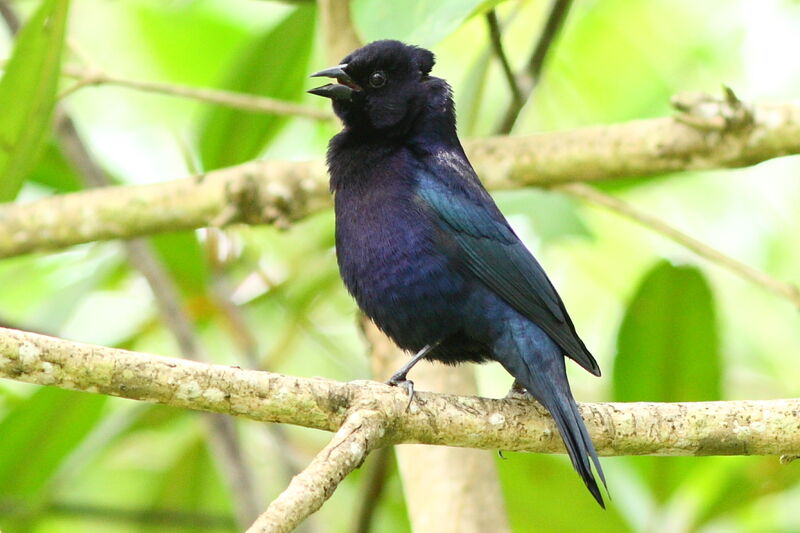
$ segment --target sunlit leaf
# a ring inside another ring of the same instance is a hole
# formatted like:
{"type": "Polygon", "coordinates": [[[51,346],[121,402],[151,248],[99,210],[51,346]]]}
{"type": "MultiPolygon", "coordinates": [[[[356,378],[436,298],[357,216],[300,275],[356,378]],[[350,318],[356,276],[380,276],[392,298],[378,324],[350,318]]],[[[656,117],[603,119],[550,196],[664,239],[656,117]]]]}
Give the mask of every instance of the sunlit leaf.
{"type": "Polygon", "coordinates": [[[65,0],[45,0],[19,34],[11,57],[5,68],[5,73],[0,82],[0,184],[0,201],[8,201],[15,197],[44,147],[56,98],[69,1],[65,0]]]}
{"type": "MultiPolygon", "coordinates": [[[[665,402],[715,400],[720,399],[721,368],[716,317],[711,291],[701,272],[694,267],[678,266],[662,261],[646,274],[630,303],[619,332],[613,379],[615,401],[658,401],[665,402]]],[[[665,500],[684,479],[696,460],[689,458],[670,457],[666,458],[636,457],[630,459],[642,475],[658,498],[665,500]]]]}
{"type": "Polygon", "coordinates": [[[700,511],[695,519],[695,524],[703,524],[721,516],[734,515],[742,511],[747,512],[747,507],[770,495],[782,492],[794,486],[800,481],[800,465],[794,464],[784,465],[774,457],[726,457],[715,459],[713,465],[695,474],[694,478],[714,486],[704,494],[700,507],[700,511]]]}
{"type": "Polygon", "coordinates": [[[493,194],[503,212],[507,215],[522,215],[530,220],[535,230],[537,236],[545,242],[552,242],[564,237],[589,237],[591,233],[574,201],[564,196],[534,189],[523,189],[515,191],[500,191],[493,194]]]}
{"type": "MultiPolygon", "coordinates": [[[[313,42],[315,13],[314,6],[300,6],[282,22],[248,47],[238,59],[223,87],[230,90],[295,102],[302,97],[309,70],[308,62],[313,42]]],[[[255,158],[288,121],[288,117],[249,112],[222,107],[214,107],[204,118],[199,134],[199,144],[202,161],[206,170],[237,164],[255,158]]]]}
{"type": "Polygon", "coordinates": [[[504,453],[506,460],[498,459],[497,464],[509,517],[513,531],[541,531],[565,533],[605,533],[609,532],[624,533],[632,530],[626,523],[613,502],[604,510],[599,507],[565,457],[516,453],[504,453]]]}
{"type": "Polygon", "coordinates": [[[398,39],[415,45],[428,46],[435,44],[455,30],[461,23],[474,13],[488,4],[483,0],[409,0],[402,2],[389,2],[382,0],[353,0],[352,5],[352,15],[357,29],[365,42],[381,39],[398,39]]]}
{"type": "Polygon", "coordinates": [[[76,448],[99,421],[108,397],[44,387],[9,412],[0,422],[0,496],[22,498],[41,497],[43,489],[70,453],[76,448]]]}
{"type": "Polygon", "coordinates": [[[211,459],[205,441],[198,438],[191,442],[161,476],[154,492],[151,513],[161,509],[171,509],[175,519],[179,517],[180,521],[174,521],[170,527],[170,532],[194,532],[200,530],[212,532],[237,530],[232,514],[231,501],[211,459]]]}
{"type": "Polygon", "coordinates": [[[209,280],[209,273],[205,255],[194,231],[186,231],[159,235],[151,237],[150,242],[178,287],[187,295],[197,295],[205,293],[209,280]]]}
{"type": "Polygon", "coordinates": [[[488,48],[478,55],[474,62],[466,71],[461,91],[455,95],[457,112],[459,117],[458,124],[460,134],[464,136],[474,135],[483,100],[490,63],[490,51],[488,48]]]}
{"type": "Polygon", "coordinates": [[[83,189],[83,184],[81,178],[66,159],[60,148],[53,141],[49,141],[46,145],[37,165],[33,168],[28,177],[30,182],[40,184],[50,188],[59,193],[70,192],[74,192],[83,189]]]}
{"type": "Polygon", "coordinates": [[[619,331],[613,378],[615,401],[659,401],[663,402],[717,400],[721,398],[720,387],[721,374],[716,316],[710,288],[699,270],[688,266],[674,266],[665,261],[656,265],[644,278],[631,301],[619,331]]]}

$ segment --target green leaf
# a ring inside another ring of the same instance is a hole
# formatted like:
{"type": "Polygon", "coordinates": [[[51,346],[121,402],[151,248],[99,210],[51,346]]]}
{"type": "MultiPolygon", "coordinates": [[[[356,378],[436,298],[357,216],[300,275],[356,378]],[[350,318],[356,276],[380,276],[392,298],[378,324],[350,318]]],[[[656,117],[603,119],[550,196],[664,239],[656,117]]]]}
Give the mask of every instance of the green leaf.
{"type": "Polygon", "coordinates": [[[583,219],[575,201],[563,195],[553,194],[549,192],[535,189],[521,189],[514,191],[498,191],[493,194],[501,209],[507,216],[516,215],[521,215],[527,218],[532,224],[538,237],[545,243],[550,243],[566,237],[591,237],[591,232],[583,219]]]}
{"type": "Polygon", "coordinates": [[[52,115],[56,100],[61,59],[68,9],[68,0],[45,0],[19,34],[11,57],[5,69],[5,74],[0,81],[0,107],[4,110],[0,115],[0,202],[14,199],[45,145],[52,115]]]}
{"type": "Polygon", "coordinates": [[[422,46],[433,46],[460,26],[462,22],[478,11],[488,5],[484,0],[407,0],[403,2],[388,2],[384,0],[353,0],[352,5],[353,19],[356,27],[365,42],[381,39],[391,38],[422,46]]]}
{"type": "Polygon", "coordinates": [[[214,532],[236,530],[236,524],[233,516],[230,496],[217,472],[217,467],[211,459],[206,443],[199,437],[190,442],[174,462],[162,473],[156,486],[151,505],[154,513],[161,509],[170,509],[186,515],[194,517],[194,521],[185,520],[183,525],[173,524],[169,530],[175,533],[197,531],[201,529],[214,532]]]}
{"type": "Polygon", "coordinates": [[[75,192],[84,188],[82,180],[68,161],[64,155],[62,149],[51,139],[46,145],[37,165],[33,168],[28,177],[31,182],[40,184],[50,188],[58,193],[75,192]]]}
{"type": "MultiPolygon", "coordinates": [[[[662,261],[646,274],[629,306],[619,331],[613,378],[615,401],[653,401],[666,402],[720,400],[721,368],[716,318],[711,291],[701,272],[694,267],[678,266],[662,261]]],[[[688,476],[691,469],[697,465],[697,459],[670,457],[633,457],[628,460],[638,471],[659,501],[665,501],[688,476]]]]}
{"type": "Polygon", "coordinates": [[[2,448],[0,455],[0,498],[7,497],[26,498],[43,497],[43,489],[70,453],[77,447],[100,420],[107,397],[46,387],[38,390],[25,401],[16,406],[0,421],[0,440],[2,448]]]}
{"type": "MultiPolygon", "coordinates": [[[[313,41],[315,12],[313,6],[302,6],[293,11],[283,22],[252,44],[240,57],[223,87],[234,91],[265,96],[288,101],[297,101],[304,95],[303,91],[309,71],[309,59],[313,41]]],[[[204,117],[199,134],[199,143],[202,162],[206,170],[237,164],[255,158],[278,133],[288,121],[289,117],[250,112],[217,106],[204,117]]]]}
{"type": "Polygon", "coordinates": [[[699,511],[694,518],[694,530],[698,530],[700,526],[722,516],[751,513],[758,508],[760,502],[772,495],[784,492],[797,485],[800,480],[800,469],[795,465],[784,465],[774,457],[726,457],[714,458],[711,465],[692,477],[693,484],[692,488],[713,485],[710,490],[706,488],[705,494],[690,494],[698,504],[699,511]]]}
{"type": "Polygon", "coordinates": [[[474,62],[466,71],[463,81],[460,85],[462,89],[455,95],[458,114],[458,128],[461,136],[475,136],[481,105],[484,101],[486,82],[490,64],[491,51],[487,48],[476,58],[474,62]]]}
{"type": "Polygon", "coordinates": [[[674,266],[663,260],[646,275],[629,306],[619,331],[617,345],[617,354],[614,364],[614,401],[655,401],[664,402],[716,400],[720,399],[721,368],[716,318],[711,291],[701,272],[691,266],[674,266]]]}
{"type": "MultiPolygon", "coordinates": [[[[620,513],[620,507],[611,503],[606,510],[601,509],[588,492],[565,456],[504,452],[505,460],[497,459],[497,465],[512,531],[525,532],[532,531],[570,533],[605,533],[610,532],[621,533],[633,531],[620,513]]],[[[604,463],[610,459],[603,458],[604,463]]]]}
{"type": "Polygon", "coordinates": [[[209,271],[205,255],[196,235],[192,230],[183,232],[164,234],[151,237],[150,242],[174,281],[185,295],[196,296],[206,294],[209,281],[209,271]]]}

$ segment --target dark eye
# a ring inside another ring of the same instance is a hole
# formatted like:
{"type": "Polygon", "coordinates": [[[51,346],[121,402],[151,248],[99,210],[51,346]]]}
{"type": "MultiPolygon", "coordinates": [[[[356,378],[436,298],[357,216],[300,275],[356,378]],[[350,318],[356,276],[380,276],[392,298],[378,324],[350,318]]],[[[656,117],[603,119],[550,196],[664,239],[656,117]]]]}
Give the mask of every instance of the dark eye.
{"type": "Polygon", "coordinates": [[[386,84],[386,74],[382,71],[375,71],[370,75],[369,80],[369,85],[374,88],[379,88],[386,84]]]}

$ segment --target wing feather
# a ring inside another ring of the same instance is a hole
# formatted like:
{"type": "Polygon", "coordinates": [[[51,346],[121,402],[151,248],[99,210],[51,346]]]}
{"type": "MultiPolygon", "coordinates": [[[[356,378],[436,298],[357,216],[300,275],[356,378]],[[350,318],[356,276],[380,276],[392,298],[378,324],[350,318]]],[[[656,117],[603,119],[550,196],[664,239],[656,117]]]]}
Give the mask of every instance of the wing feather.
{"type": "Polygon", "coordinates": [[[519,312],[541,327],[571,358],[596,376],[600,374],[599,366],[578,335],[561,299],[541,266],[515,234],[464,158],[459,165],[450,155],[445,164],[434,162],[431,167],[420,169],[417,179],[419,197],[436,216],[444,232],[455,240],[461,261],[472,274],[519,312]]]}

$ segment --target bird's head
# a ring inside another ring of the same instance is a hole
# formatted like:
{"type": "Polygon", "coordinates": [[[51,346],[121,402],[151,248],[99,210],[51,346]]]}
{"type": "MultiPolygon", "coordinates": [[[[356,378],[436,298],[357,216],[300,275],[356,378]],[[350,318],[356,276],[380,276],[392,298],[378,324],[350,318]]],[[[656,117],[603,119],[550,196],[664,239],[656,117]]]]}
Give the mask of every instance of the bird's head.
{"type": "Polygon", "coordinates": [[[373,42],[351,53],[337,66],[317,72],[312,77],[332,77],[337,81],[308,91],[313,94],[332,99],[334,110],[348,128],[367,133],[386,135],[408,131],[422,115],[424,111],[432,106],[447,107],[452,111],[452,102],[449,88],[444,80],[428,76],[435,62],[433,52],[393,40],[383,40],[373,42]]]}

